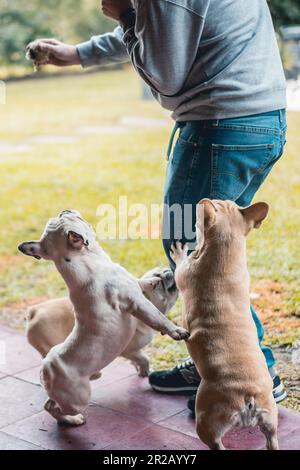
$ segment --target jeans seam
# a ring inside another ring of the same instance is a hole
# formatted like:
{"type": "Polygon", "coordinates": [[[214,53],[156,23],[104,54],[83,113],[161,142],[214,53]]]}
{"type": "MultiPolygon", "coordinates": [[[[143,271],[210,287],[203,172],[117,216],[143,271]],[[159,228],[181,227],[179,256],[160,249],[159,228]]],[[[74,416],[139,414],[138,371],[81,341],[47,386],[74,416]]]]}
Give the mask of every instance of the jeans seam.
{"type": "Polygon", "coordinates": [[[197,146],[198,148],[199,144],[198,142],[190,141],[184,139],[180,136],[179,135],[178,140],[179,140],[185,144],[187,144],[191,146],[196,148],[197,146]]]}
{"type": "Polygon", "coordinates": [[[229,151],[233,151],[242,150],[240,151],[257,150],[270,149],[270,150],[274,149],[274,144],[264,144],[244,145],[234,145],[216,144],[212,144],[212,148],[219,149],[229,151]]]}
{"type": "Polygon", "coordinates": [[[207,128],[211,127],[220,129],[236,131],[237,132],[244,132],[261,134],[274,135],[281,135],[284,133],[280,130],[275,130],[267,128],[260,127],[248,126],[240,125],[242,126],[234,125],[228,125],[220,124],[217,126],[209,125],[207,128]]]}
{"type": "Polygon", "coordinates": [[[217,180],[217,157],[218,159],[217,148],[214,146],[212,146],[211,155],[211,174],[210,193],[210,197],[213,198],[214,198],[216,182],[217,180]]]}
{"type": "Polygon", "coordinates": [[[185,185],[183,195],[182,202],[183,206],[185,204],[187,200],[186,196],[189,189],[190,189],[193,178],[193,170],[194,170],[196,165],[195,164],[198,158],[197,145],[194,145],[194,149],[193,154],[190,165],[188,174],[185,185]]]}
{"type": "MultiPolygon", "coordinates": [[[[275,147],[275,145],[273,144],[267,144],[248,146],[231,146],[215,144],[212,144],[212,146],[215,151],[216,155],[218,150],[234,151],[239,150],[247,151],[248,150],[254,150],[254,148],[259,149],[269,149],[269,151],[266,156],[261,166],[254,171],[254,175],[260,174],[265,171],[266,168],[270,162],[270,158],[275,147]]],[[[239,180],[240,182],[240,179],[238,178],[233,174],[226,172],[219,173],[217,170],[217,163],[216,161],[215,168],[216,172],[216,176],[218,175],[225,174],[234,176],[237,181],[239,180]]],[[[217,180],[217,178],[214,179],[217,180]]]]}
{"type": "MultiPolygon", "coordinates": [[[[260,174],[264,173],[264,172],[271,162],[272,160],[272,154],[271,149],[270,151],[264,160],[263,165],[257,170],[255,174],[260,174]]],[[[275,146],[275,144],[273,147],[274,150],[275,146]]],[[[273,155],[273,160],[274,158],[274,153],[273,155]]]]}

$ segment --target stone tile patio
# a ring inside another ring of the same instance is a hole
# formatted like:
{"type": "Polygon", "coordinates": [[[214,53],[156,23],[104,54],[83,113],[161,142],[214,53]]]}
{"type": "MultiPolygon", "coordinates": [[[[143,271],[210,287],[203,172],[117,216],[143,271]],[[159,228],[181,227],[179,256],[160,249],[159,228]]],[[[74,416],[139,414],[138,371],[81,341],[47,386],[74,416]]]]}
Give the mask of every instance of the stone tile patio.
{"type": "MultiPolygon", "coordinates": [[[[161,395],[152,392],[146,379],[139,378],[131,365],[119,359],[104,370],[101,379],[92,383],[92,396],[87,424],[78,428],[61,428],[43,409],[43,404],[46,398],[45,392],[39,384],[40,356],[28,345],[24,334],[0,326],[0,341],[6,352],[6,358],[0,365],[0,450],[77,449],[135,450],[139,449],[156,450],[203,450],[207,448],[196,436],[194,423],[186,409],[186,397],[161,395]]],[[[280,407],[279,441],[281,449],[300,450],[300,415],[290,410],[280,407]]],[[[228,434],[223,441],[228,449],[264,449],[264,438],[257,429],[234,431],[228,434]]]]}

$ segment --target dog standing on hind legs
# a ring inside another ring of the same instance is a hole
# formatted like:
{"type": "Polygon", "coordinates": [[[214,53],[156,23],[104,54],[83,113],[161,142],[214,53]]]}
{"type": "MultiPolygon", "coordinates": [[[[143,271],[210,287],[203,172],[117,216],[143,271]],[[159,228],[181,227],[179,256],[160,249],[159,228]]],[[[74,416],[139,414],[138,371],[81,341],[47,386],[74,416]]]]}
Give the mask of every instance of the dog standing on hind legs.
{"type": "Polygon", "coordinates": [[[41,380],[49,396],[44,408],[61,424],[78,425],[85,423],[84,414],[88,406],[91,392],[90,378],[109,364],[118,356],[125,352],[136,334],[138,322],[142,321],[151,328],[178,340],[188,339],[189,335],[187,331],[173,324],[143,295],[142,289],[136,278],[119,265],[113,262],[96,241],[95,233],[77,211],[63,211],[59,216],[49,220],[40,239],[36,241],[25,242],[19,245],[19,250],[24,254],[39,259],[52,260],[68,287],[71,301],[74,307],[75,319],[74,327],[64,342],[53,347],[44,359],[42,365],[41,380]]]}
{"type": "MultiPolygon", "coordinates": [[[[57,299],[51,299],[28,308],[26,319],[26,332],[29,343],[45,358],[50,350],[58,344],[63,343],[74,328],[75,321],[74,308],[69,298],[59,298],[57,299]]],[[[160,311],[165,315],[174,305],[178,296],[178,291],[176,285],[173,271],[169,268],[164,268],[156,267],[145,273],[143,277],[137,280],[145,297],[160,311]]],[[[139,376],[146,377],[149,373],[150,366],[149,360],[142,350],[146,346],[153,340],[154,331],[142,321],[138,321],[136,327],[136,332],[131,341],[121,355],[131,361],[138,371],[139,376]]],[[[100,377],[101,372],[92,375],[91,379],[96,379],[100,377]]]]}
{"type": "Polygon", "coordinates": [[[272,383],[263,354],[259,347],[256,328],[250,314],[249,277],[247,266],[246,245],[246,237],[252,228],[258,228],[267,216],[269,208],[266,203],[258,203],[246,208],[240,208],[234,202],[203,199],[197,206],[197,217],[196,222],[197,244],[196,250],[188,255],[187,247],[178,242],[172,245],[171,256],[176,265],[175,279],[184,301],[184,325],[191,334],[187,346],[201,379],[196,399],[196,425],[199,438],[212,449],[225,450],[221,439],[233,427],[250,427],[258,425],[266,437],[268,450],[278,450],[277,434],[278,412],[272,392],[272,383]]]}

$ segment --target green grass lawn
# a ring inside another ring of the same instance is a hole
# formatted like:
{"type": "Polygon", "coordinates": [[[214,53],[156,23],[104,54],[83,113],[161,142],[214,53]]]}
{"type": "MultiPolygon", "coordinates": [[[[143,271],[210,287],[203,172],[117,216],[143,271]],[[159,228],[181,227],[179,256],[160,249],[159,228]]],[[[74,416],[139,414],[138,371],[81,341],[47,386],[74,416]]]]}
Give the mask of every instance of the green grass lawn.
{"type": "MultiPolygon", "coordinates": [[[[83,74],[73,77],[61,77],[7,84],[7,105],[0,107],[0,142],[31,145],[33,149],[28,153],[0,153],[0,308],[15,306],[25,300],[64,295],[65,287],[51,263],[30,259],[18,254],[17,246],[20,241],[38,238],[48,218],[67,208],[76,208],[93,224],[97,224],[96,209],[102,203],[116,204],[120,195],[128,195],[129,203],[143,203],[148,205],[161,202],[166,164],[165,156],[171,122],[164,127],[130,128],[127,134],[78,135],[75,130],[85,125],[116,126],[123,116],[136,116],[166,119],[166,113],[154,102],[144,102],[140,99],[141,85],[133,70],[124,70],[92,75],[83,74]],[[38,135],[61,135],[78,137],[78,142],[71,144],[39,144],[30,142],[30,138],[38,135]]],[[[261,296],[257,302],[269,327],[268,340],[274,344],[290,344],[299,333],[299,312],[300,246],[299,241],[300,219],[300,134],[300,113],[289,114],[289,135],[285,156],[277,166],[256,198],[270,202],[272,210],[268,219],[260,231],[253,232],[249,239],[249,263],[255,290],[260,288],[261,296]]],[[[138,276],[155,265],[166,263],[160,240],[129,240],[125,241],[106,241],[103,245],[113,258],[138,276]]],[[[151,349],[155,366],[168,365],[177,358],[186,356],[185,346],[157,336],[151,349]]],[[[173,318],[180,321],[180,303],[172,313],[173,318]]]]}

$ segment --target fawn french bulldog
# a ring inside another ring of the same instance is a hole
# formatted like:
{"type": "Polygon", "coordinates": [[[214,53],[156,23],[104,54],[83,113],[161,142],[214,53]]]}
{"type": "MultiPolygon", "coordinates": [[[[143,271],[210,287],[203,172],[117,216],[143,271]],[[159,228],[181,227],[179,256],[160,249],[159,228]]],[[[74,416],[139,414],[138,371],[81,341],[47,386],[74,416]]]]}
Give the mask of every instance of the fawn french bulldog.
{"type": "Polygon", "coordinates": [[[268,450],[278,450],[277,429],[278,414],[272,391],[272,381],[268,371],[265,359],[259,347],[256,328],[250,313],[249,276],[247,267],[246,244],[246,237],[252,228],[258,228],[267,216],[269,208],[266,203],[258,203],[246,208],[240,208],[234,202],[203,199],[197,206],[196,230],[197,234],[197,249],[188,256],[187,247],[178,242],[172,246],[171,255],[176,265],[175,277],[177,286],[184,299],[184,325],[191,334],[187,346],[201,378],[196,400],[196,420],[197,432],[201,440],[212,449],[224,450],[222,439],[226,432],[235,426],[246,427],[258,425],[266,437],[268,450]]]}

